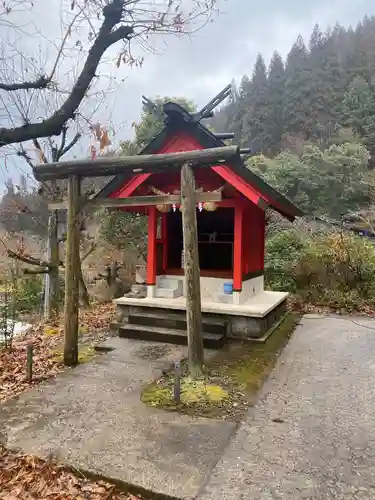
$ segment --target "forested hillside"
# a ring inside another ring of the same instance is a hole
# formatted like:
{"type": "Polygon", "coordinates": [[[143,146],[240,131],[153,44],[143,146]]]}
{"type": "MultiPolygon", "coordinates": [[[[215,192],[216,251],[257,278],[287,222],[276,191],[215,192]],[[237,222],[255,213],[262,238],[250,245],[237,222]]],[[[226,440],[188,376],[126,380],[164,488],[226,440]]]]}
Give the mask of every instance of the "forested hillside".
{"type": "Polygon", "coordinates": [[[369,186],[373,184],[371,167],[375,167],[375,17],[365,17],[354,30],[337,25],[324,32],[316,25],[307,43],[299,36],[284,61],[279,53],[275,52],[268,66],[260,53],[257,58],[250,76],[244,75],[230,103],[223,107],[210,124],[218,131],[231,131],[236,133],[235,142],[252,149],[254,155],[249,161],[248,166],[260,174],[275,187],[282,191],[308,214],[323,215],[338,219],[343,215],[363,209],[372,201],[369,186]]]}
{"type": "Polygon", "coordinates": [[[361,136],[372,154],[375,154],[375,17],[365,17],[355,29],[346,29],[338,24],[333,28],[324,32],[316,25],[307,43],[299,35],[284,62],[278,52],[275,52],[268,66],[260,53],[257,58],[251,74],[245,73],[233,101],[220,112],[214,121],[214,127],[223,130],[233,130],[243,145],[252,146],[255,151],[270,155],[275,155],[290,144],[291,139],[309,140],[322,144],[329,144],[341,127],[350,127],[361,136]]]}

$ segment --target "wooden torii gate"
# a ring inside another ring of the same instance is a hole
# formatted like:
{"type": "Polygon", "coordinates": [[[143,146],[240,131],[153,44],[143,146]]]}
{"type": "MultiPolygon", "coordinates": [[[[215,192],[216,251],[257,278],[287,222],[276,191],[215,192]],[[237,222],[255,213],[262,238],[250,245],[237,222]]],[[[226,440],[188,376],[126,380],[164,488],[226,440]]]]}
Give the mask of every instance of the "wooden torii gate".
{"type": "Polygon", "coordinates": [[[221,202],[221,192],[213,192],[199,193],[195,191],[194,167],[207,167],[227,163],[235,164],[241,162],[241,152],[238,146],[229,146],[209,149],[176,153],[109,158],[99,158],[95,160],[82,160],[43,164],[33,167],[33,172],[37,181],[49,181],[68,178],[68,201],[50,203],[49,208],[53,210],[67,209],[67,231],[65,277],[64,328],[64,364],[71,366],[78,364],[78,338],[79,288],[79,232],[81,212],[85,208],[105,208],[173,204],[182,205],[183,243],[185,262],[187,331],[189,358],[189,368],[192,375],[200,375],[203,364],[203,348],[201,310],[200,279],[196,211],[196,204],[200,202],[221,202]],[[81,199],[81,179],[87,177],[96,177],[129,174],[151,173],[155,170],[159,171],[181,169],[181,193],[177,195],[155,196],[135,196],[120,199],[98,198],[87,200],[81,199]]]}

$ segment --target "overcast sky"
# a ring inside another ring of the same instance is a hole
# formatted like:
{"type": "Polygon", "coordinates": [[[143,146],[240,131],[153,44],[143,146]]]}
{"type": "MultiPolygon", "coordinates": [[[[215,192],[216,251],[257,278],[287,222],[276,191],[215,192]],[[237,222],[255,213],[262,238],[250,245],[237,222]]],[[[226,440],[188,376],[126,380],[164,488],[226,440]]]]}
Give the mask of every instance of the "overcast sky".
{"type": "MultiPolygon", "coordinates": [[[[318,23],[323,30],[337,22],[345,26],[354,25],[366,15],[375,14],[375,5],[369,0],[316,0],[309,2],[298,0],[264,0],[257,2],[250,0],[219,0],[220,12],[213,21],[191,38],[182,38],[170,37],[158,40],[160,54],[144,54],[145,59],[142,68],[138,69],[122,66],[117,70],[112,63],[108,71],[116,76],[117,85],[107,104],[100,112],[97,119],[105,123],[109,118],[118,131],[116,142],[122,138],[130,138],[132,134],[131,123],[139,119],[142,93],[151,98],[157,95],[182,96],[192,100],[199,106],[205,104],[209,100],[234,78],[238,83],[244,72],[250,75],[257,53],[263,53],[267,63],[276,48],[284,58],[299,33],[303,35],[307,43],[314,24],[318,23]]],[[[42,24],[44,32],[50,41],[59,28],[58,19],[51,7],[55,0],[39,0],[33,14],[42,24]]],[[[87,143],[82,150],[75,153],[79,156],[87,154],[87,143]]],[[[0,171],[0,177],[8,176],[0,171]]]]}
{"type": "Polygon", "coordinates": [[[221,12],[211,24],[198,33],[191,39],[182,39],[169,38],[162,55],[146,55],[143,69],[126,71],[128,76],[117,99],[116,112],[130,123],[138,118],[142,94],[151,97],[157,95],[183,96],[193,100],[199,105],[203,105],[234,78],[238,81],[244,73],[250,74],[258,52],[263,54],[267,62],[276,48],[285,57],[298,34],[302,34],[308,42],[314,24],[318,23],[324,29],[338,21],[344,25],[355,24],[366,14],[370,15],[375,14],[375,4],[369,0],[316,0],[309,2],[298,0],[263,0],[257,3],[250,0],[228,0],[222,3],[221,12]]]}

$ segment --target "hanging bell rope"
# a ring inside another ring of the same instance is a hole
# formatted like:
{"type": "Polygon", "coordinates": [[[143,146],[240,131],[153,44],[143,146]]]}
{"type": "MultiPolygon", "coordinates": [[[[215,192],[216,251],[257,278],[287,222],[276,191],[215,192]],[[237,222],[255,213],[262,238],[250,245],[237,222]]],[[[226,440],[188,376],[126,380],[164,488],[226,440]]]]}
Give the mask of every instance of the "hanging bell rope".
{"type": "MultiPolygon", "coordinates": [[[[203,205],[204,210],[211,212],[215,211],[217,208],[217,204],[214,202],[204,202],[203,205]]],[[[213,191],[214,192],[222,192],[224,189],[225,185],[222,185],[221,187],[213,191]]]]}
{"type": "MultiPolygon", "coordinates": [[[[206,202],[204,203],[200,202],[196,205],[199,211],[205,210],[211,212],[215,211],[217,208],[217,204],[214,202],[206,202]]],[[[153,186],[149,186],[150,191],[157,195],[164,196],[168,194],[157,188],[153,186]]],[[[169,206],[165,204],[156,205],[157,210],[161,212],[166,213],[170,210],[169,206]]],[[[213,191],[214,193],[218,192],[222,192],[225,186],[226,185],[222,185],[221,187],[213,191]]],[[[197,193],[203,193],[205,188],[201,187],[196,190],[197,193]]],[[[176,212],[177,208],[177,205],[173,203],[172,208],[173,212],[176,212]]],[[[173,194],[179,195],[181,190],[173,190],[173,194]]],[[[182,205],[179,205],[178,208],[181,213],[182,211],[182,205]]]]}
{"type": "MultiPolygon", "coordinates": [[[[149,186],[149,188],[154,194],[162,196],[164,196],[168,194],[164,192],[153,186],[149,186]]],[[[166,213],[170,210],[169,209],[168,205],[164,204],[158,204],[160,205],[156,205],[157,210],[163,213],[166,213]]]]}

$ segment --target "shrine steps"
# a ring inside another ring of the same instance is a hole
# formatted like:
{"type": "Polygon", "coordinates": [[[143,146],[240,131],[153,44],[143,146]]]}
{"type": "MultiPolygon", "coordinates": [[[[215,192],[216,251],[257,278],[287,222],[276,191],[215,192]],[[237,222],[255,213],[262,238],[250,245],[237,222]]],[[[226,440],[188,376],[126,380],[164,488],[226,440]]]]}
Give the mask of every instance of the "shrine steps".
{"type": "Polygon", "coordinates": [[[164,278],[158,279],[155,297],[160,298],[168,298],[173,299],[179,297],[183,295],[183,284],[181,280],[174,279],[168,278],[162,277],[164,278]]]}
{"type": "MultiPolygon", "coordinates": [[[[140,325],[149,326],[163,327],[181,330],[187,330],[186,312],[178,313],[174,313],[163,311],[159,313],[143,311],[142,313],[130,313],[128,319],[129,323],[140,325]]],[[[214,318],[206,318],[203,316],[202,321],[203,331],[209,333],[226,335],[226,321],[214,318]]]]}
{"type": "MultiPolygon", "coordinates": [[[[186,314],[178,314],[164,313],[164,315],[145,312],[141,314],[137,313],[130,314],[128,318],[128,322],[119,326],[119,336],[123,338],[128,338],[181,345],[187,345],[186,314]]],[[[203,318],[202,322],[203,332],[203,344],[205,348],[218,349],[225,345],[227,338],[227,321],[214,318],[203,318]]]]}

